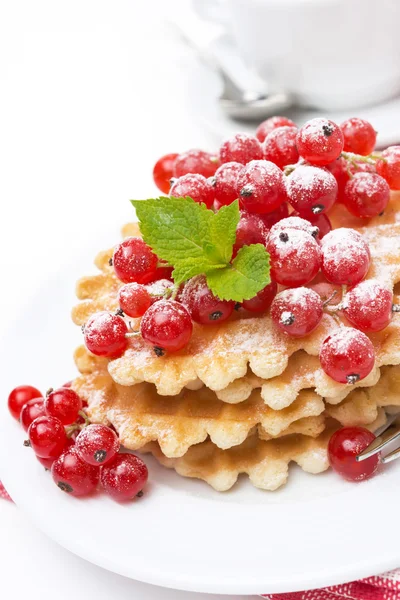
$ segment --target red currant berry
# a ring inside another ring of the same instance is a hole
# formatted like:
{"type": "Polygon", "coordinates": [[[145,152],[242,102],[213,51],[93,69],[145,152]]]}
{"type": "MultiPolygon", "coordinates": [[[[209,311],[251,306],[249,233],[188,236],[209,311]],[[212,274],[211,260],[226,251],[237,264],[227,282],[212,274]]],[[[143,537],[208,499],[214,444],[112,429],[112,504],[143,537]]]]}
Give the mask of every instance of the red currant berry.
{"type": "Polygon", "coordinates": [[[255,137],[239,133],[227,140],[221,145],[219,153],[221,163],[233,162],[237,162],[245,165],[251,161],[255,160],[259,160],[263,158],[263,152],[261,144],[255,137]]]}
{"type": "Polygon", "coordinates": [[[256,131],[256,137],[260,142],[264,142],[269,133],[278,128],[287,126],[290,127],[296,127],[295,123],[291,120],[285,117],[279,116],[274,116],[262,122],[258,127],[256,131]]]}
{"type": "Polygon", "coordinates": [[[335,177],[326,169],[310,166],[299,166],[288,176],[286,188],[289,202],[298,213],[306,218],[318,214],[324,213],[332,207],[336,200],[338,192],[338,186],[335,177]]]}
{"type": "MultiPolygon", "coordinates": [[[[316,237],[317,240],[321,240],[324,236],[332,230],[332,226],[330,220],[326,214],[323,213],[321,214],[311,216],[307,216],[306,219],[312,226],[318,228],[318,233],[316,237]]],[[[296,216],[300,216],[298,212],[293,212],[292,217],[296,216]]]]}
{"type": "Polygon", "coordinates": [[[30,444],[36,455],[45,458],[57,458],[63,451],[67,442],[67,437],[63,425],[59,419],[49,416],[41,416],[34,420],[29,427],[28,433],[30,444]]]}
{"type": "Polygon", "coordinates": [[[271,229],[272,226],[277,223],[283,219],[288,217],[289,215],[288,205],[287,202],[283,202],[276,210],[269,213],[265,213],[258,216],[262,219],[267,229],[271,229]]]}
{"type": "Polygon", "coordinates": [[[155,164],[153,170],[153,178],[155,183],[159,190],[168,195],[171,185],[171,179],[173,176],[174,164],[179,154],[173,153],[162,156],[155,164]]]}
{"type": "Polygon", "coordinates": [[[163,261],[159,261],[159,265],[156,270],[154,274],[154,278],[152,279],[150,283],[156,282],[159,280],[164,280],[166,279],[172,281],[172,277],[173,267],[168,266],[165,262],[165,267],[163,261]]]}
{"type": "Polygon", "coordinates": [[[212,293],[207,284],[204,276],[197,276],[188,281],[183,291],[181,300],[195,322],[206,325],[210,325],[227,320],[231,315],[234,309],[235,303],[232,301],[221,300],[212,293]]]}
{"type": "Polygon", "coordinates": [[[358,462],[355,457],[368,447],[375,439],[375,435],[367,429],[360,427],[346,427],[340,429],[333,434],[329,442],[328,449],[328,455],[330,464],[333,469],[344,478],[350,481],[358,482],[370,478],[376,472],[380,462],[379,454],[374,455],[369,458],[358,462]]]}
{"type": "Polygon", "coordinates": [[[340,301],[342,297],[342,290],[341,286],[337,286],[328,282],[324,281],[320,281],[311,285],[310,284],[310,289],[316,292],[320,297],[325,307],[326,306],[336,306],[340,301]]]}
{"type": "Polygon", "coordinates": [[[236,232],[236,240],[233,249],[233,257],[235,257],[240,248],[246,245],[257,244],[259,243],[265,245],[268,231],[263,221],[259,215],[246,212],[247,211],[241,211],[240,221],[239,221],[236,232]]]}
{"type": "Polygon", "coordinates": [[[187,345],[191,338],[193,326],[190,315],[184,306],[176,301],[170,300],[160,300],[152,305],[146,312],[142,319],[140,328],[143,339],[153,345],[157,355],[162,356],[165,350],[173,352],[180,350],[187,345]]]}
{"type": "Polygon", "coordinates": [[[128,328],[124,320],[119,316],[104,311],[92,315],[87,322],[84,328],[84,336],[85,344],[89,351],[98,356],[113,357],[120,356],[125,350],[128,344],[127,336],[128,328]]]}
{"type": "Polygon", "coordinates": [[[36,456],[37,459],[42,465],[46,470],[50,470],[53,463],[55,459],[53,458],[41,458],[43,457],[36,456]]]}
{"type": "Polygon", "coordinates": [[[71,447],[58,457],[52,464],[51,471],[53,479],[57,486],[63,491],[74,496],[84,496],[93,492],[98,485],[100,473],[100,469],[89,464],[80,457],[76,447],[71,447]]]}
{"type": "Polygon", "coordinates": [[[358,118],[350,118],[342,123],[340,126],[344,137],[344,151],[355,153],[361,155],[368,155],[373,152],[375,146],[377,134],[372,125],[368,121],[358,118]]]}
{"type": "Polygon", "coordinates": [[[29,401],[36,398],[42,398],[43,396],[41,392],[36,388],[32,386],[26,385],[22,385],[24,386],[19,386],[13,389],[9,395],[8,400],[8,408],[11,414],[15,419],[19,420],[20,418],[21,411],[24,405],[29,401]]]}
{"type": "Polygon", "coordinates": [[[47,415],[58,418],[63,425],[68,425],[73,423],[77,420],[79,411],[82,409],[82,401],[78,394],[72,388],[61,388],[51,392],[45,399],[45,410],[47,415]]]}
{"type": "Polygon", "coordinates": [[[159,280],[147,285],[146,288],[151,300],[150,304],[153,304],[164,298],[167,289],[175,288],[173,282],[167,279],[161,279],[159,280]]]}
{"type": "Polygon", "coordinates": [[[285,166],[297,163],[299,156],[296,143],[297,131],[298,131],[296,127],[279,127],[268,134],[263,144],[264,158],[267,160],[272,162],[282,169],[285,166]]]}
{"type": "Polygon", "coordinates": [[[207,178],[214,174],[218,166],[218,158],[210,153],[202,150],[194,149],[183,153],[178,156],[175,162],[174,169],[174,177],[178,178],[190,173],[195,174],[200,174],[207,178]]]}
{"type": "Polygon", "coordinates": [[[342,327],[326,338],[323,343],[320,350],[320,359],[321,365],[326,374],[339,383],[345,383],[354,384],[363,379],[370,373],[374,365],[375,359],[375,353],[373,345],[367,336],[360,331],[349,327],[342,327]]]}
{"type": "Polygon", "coordinates": [[[347,228],[339,228],[327,234],[321,241],[322,255],[322,271],[327,280],[333,283],[341,285],[354,285],[362,280],[366,275],[369,268],[370,260],[370,253],[368,245],[357,231],[347,228]]]}
{"type": "Polygon", "coordinates": [[[118,293],[118,299],[121,310],[127,315],[134,318],[142,316],[152,303],[150,294],[144,286],[136,283],[129,283],[121,287],[118,293]]]}
{"type": "Polygon", "coordinates": [[[157,268],[158,258],[141,238],[135,237],[128,237],[120,244],[115,248],[113,258],[113,264],[115,272],[118,278],[125,283],[134,282],[144,284],[153,280],[157,268]]]}
{"type": "Polygon", "coordinates": [[[20,421],[24,430],[28,431],[30,424],[37,418],[45,415],[44,404],[44,398],[36,398],[27,402],[22,408],[20,415],[20,421]]]}
{"type": "Polygon", "coordinates": [[[343,157],[339,157],[334,161],[325,166],[332,174],[335,178],[337,182],[338,187],[337,204],[343,201],[344,190],[346,185],[350,178],[349,171],[351,172],[352,170],[351,166],[343,157]]]}
{"type": "Polygon", "coordinates": [[[281,331],[285,332],[294,337],[304,337],[313,331],[320,324],[323,314],[323,303],[318,293],[309,288],[301,287],[296,289],[287,289],[279,293],[272,302],[271,311],[271,316],[274,323],[281,331]]]}
{"type": "Polygon", "coordinates": [[[70,381],[69,381],[63,384],[61,387],[66,388],[70,388],[72,384],[72,380],[70,381]]]}
{"type": "Polygon", "coordinates": [[[400,146],[391,146],[382,152],[382,160],[378,160],[376,167],[377,173],[383,177],[387,182],[391,190],[400,190],[400,146]]]}
{"type": "Polygon", "coordinates": [[[345,188],[343,200],[346,207],[355,217],[368,218],[376,216],[380,214],[385,210],[390,198],[390,189],[385,179],[376,173],[369,173],[361,172],[355,174],[347,183],[345,188]]]}
{"type": "Polygon", "coordinates": [[[281,220],[277,223],[271,228],[270,233],[273,237],[277,233],[284,231],[291,230],[295,230],[302,231],[313,237],[315,239],[317,239],[319,234],[317,227],[311,224],[310,220],[300,217],[294,214],[293,212],[291,216],[281,220]]]}
{"type": "Polygon", "coordinates": [[[302,286],[310,282],[318,272],[321,264],[321,251],[318,242],[306,231],[288,228],[283,230],[270,231],[267,242],[267,249],[270,255],[271,267],[271,278],[282,285],[292,287],[297,287],[302,286]]]}
{"type": "Polygon", "coordinates": [[[343,149],[344,140],[342,131],[339,126],[332,121],[324,118],[314,118],[306,123],[299,131],[297,135],[297,146],[300,156],[313,165],[322,166],[327,165],[339,157],[343,149]]]}
{"type": "Polygon", "coordinates": [[[243,168],[242,164],[235,162],[228,162],[220,166],[216,172],[212,183],[215,196],[215,200],[219,208],[223,205],[228,205],[238,198],[237,187],[237,180],[239,175],[243,168]]]}
{"type": "Polygon", "coordinates": [[[91,424],[84,428],[78,435],[76,439],[75,446],[80,457],[89,464],[96,466],[108,463],[119,452],[120,444],[118,437],[114,431],[105,425],[99,424],[91,424]]]}
{"type": "Polygon", "coordinates": [[[106,492],[115,499],[119,501],[124,501],[131,500],[141,492],[146,484],[148,477],[148,470],[144,462],[137,456],[130,454],[121,453],[116,455],[113,460],[101,469],[101,484],[106,492]]]}
{"type": "Polygon", "coordinates": [[[197,174],[187,174],[174,181],[170,191],[170,196],[177,198],[189,197],[196,202],[205,204],[210,209],[214,200],[214,191],[211,183],[203,175],[197,174]]]}
{"type": "Polygon", "coordinates": [[[246,310],[257,313],[261,312],[265,312],[269,309],[274,298],[277,292],[277,284],[273,281],[272,281],[260,291],[258,292],[256,296],[248,300],[244,300],[242,303],[242,307],[246,310]]]}
{"type": "Polygon", "coordinates": [[[240,174],[237,181],[237,190],[239,195],[242,208],[252,213],[268,213],[275,210],[287,199],[284,178],[282,171],[270,161],[262,160],[255,160],[246,165],[240,174]]]}
{"type": "Polygon", "coordinates": [[[353,287],[346,295],[344,299],[343,305],[344,314],[351,324],[365,333],[380,331],[386,328],[390,322],[392,315],[393,295],[392,291],[387,288],[382,286],[377,280],[370,279],[362,282],[353,287]]]}

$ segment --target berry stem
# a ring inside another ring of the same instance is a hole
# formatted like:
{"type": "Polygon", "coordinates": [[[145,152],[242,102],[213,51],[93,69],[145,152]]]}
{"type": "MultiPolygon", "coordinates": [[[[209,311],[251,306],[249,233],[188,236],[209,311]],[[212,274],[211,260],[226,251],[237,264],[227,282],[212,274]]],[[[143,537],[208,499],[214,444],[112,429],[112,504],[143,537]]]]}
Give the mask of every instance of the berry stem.
{"type": "Polygon", "coordinates": [[[84,419],[85,423],[81,425],[83,425],[84,428],[90,424],[90,421],[85,411],[81,410],[80,410],[78,414],[84,419]]]}
{"type": "Polygon", "coordinates": [[[129,339],[130,338],[136,337],[140,335],[140,332],[138,331],[135,331],[131,332],[127,333],[126,332],[125,337],[129,339]]]}

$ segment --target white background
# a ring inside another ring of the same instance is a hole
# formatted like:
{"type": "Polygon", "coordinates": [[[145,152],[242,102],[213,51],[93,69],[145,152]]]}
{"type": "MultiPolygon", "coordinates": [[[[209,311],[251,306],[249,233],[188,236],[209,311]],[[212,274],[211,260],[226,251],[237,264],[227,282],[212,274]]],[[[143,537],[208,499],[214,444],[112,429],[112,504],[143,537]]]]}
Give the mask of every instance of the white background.
{"type": "MultiPolygon", "coordinates": [[[[93,233],[115,227],[115,232],[132,214],[128,199],[148,197],[156,193],[151,178],[151,166],[162,153],[211,145],[189,105],[185,82],[194,60],[162,20],[162,2],[84,0],[14,1],[0,4],[0,257],[1,262],[0,333],[17,322],[23,344],[24,330],[30,326],[24,319],[24,308],[44,280],[54,273],[63,278],[63,267],[93,233]]],[[[2,596],[10,599],[28,597],[32,600],[106,598],[196,599],[200,595],[163,590],[128,580],[95,567],[61,549],[34,528],[13,505],[0,500],[0,555],[2,596]]],[[[43,312],[52,298],[43,298],[43,312]]],[[[23,363],[19,383],[25,383],[23,363]]]]}

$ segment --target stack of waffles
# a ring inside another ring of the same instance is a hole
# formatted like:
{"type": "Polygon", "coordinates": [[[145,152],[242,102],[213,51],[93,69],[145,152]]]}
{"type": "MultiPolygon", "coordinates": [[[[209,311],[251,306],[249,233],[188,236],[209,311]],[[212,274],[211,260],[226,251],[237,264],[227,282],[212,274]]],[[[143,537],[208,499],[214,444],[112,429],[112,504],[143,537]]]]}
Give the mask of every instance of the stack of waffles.
{"type": "MultiPolygon", "coordinates": [[[[118,432],[122,443],[128,449],[151,453],[165,466],[176,470],[180,475],[202,479],[220,492],[232,488],[241,473],[247,474],[253,486],[274,491],[286,482],[292,460],[309,473],[320,473],[328,468],[327,445],[332,432],[340,426],[364,426],[373,430],[384,424],[388,413],[399,410],[400,358],[400,313],[394,312],[391,324],[384,330],[369,336],[375,348],[376,364],[369,376],[354,385],[337,383],[328,377],[321,368],[318,356],[321,343],[332,331],[345,324],[344,318],[326,313],[316,330],[305,338],[295,339],[277,331],[268,314],[254,316],[239,310],[231,320],[208,326],[194,324],[193,336],[187,347],[177,353],[160,356],[138,336],[131,338],[128,349],[118,359],[106,359],[93,356],[82,346],[75,351],[75,360],[81,375],[74,381],[73,388],[88,402],[88,413],[92,422],[112,424],[118,432]]],[[[394,302],[399,303],[400,261],[400,194],[394,194],[384,215],[365,221],[350,216],[341,205],[335,206],[329,215],[334,228],[343,226],[356,228],[369,244],[372,260],[367,279],[374,278],[394,290],[394,302]]],[[[76,286],[80,303],[73,309],[73,321],[82,326],[92,314],[101,310],[117,311],[118,307],[117,293],[121,285],[109,263],[113,249],[99,253],[95,261],[100,273],[82,278],[76,286]]],[[[123,229],[123,236],[140,235],[137,224],[128,224],[123,229]]],[[[136,330],[139,324],[133,321],[130,326],[136,330]]]]}

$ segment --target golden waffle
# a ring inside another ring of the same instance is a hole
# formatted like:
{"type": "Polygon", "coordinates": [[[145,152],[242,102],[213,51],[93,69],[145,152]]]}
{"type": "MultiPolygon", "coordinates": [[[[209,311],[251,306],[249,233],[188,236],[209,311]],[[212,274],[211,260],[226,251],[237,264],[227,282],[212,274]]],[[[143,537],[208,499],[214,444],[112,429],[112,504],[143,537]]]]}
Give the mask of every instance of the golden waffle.
{"type": "Polygon", "coordinates": [[[325,428],[325,419],[322,415],[325,407],[322,398],[310,390],[304,390],[290,407],[276,412],[262,401],[259,391],[255,390],[248,400],[238,405],[229,405],[218,400],[214,392],[204,387],[198,391],[186,390],[174,397],[158,395],[153,384],[143,383],[128,387],[115,384],[105,369],[89,374],[85,374],[73,381],[73,387],[78,394],[88,402],[88,413],[92,422],[108,424],[112,424],[118,432],[122,444],[129,449],[138,450],[151,441],[158,441],[164,455],[170,457],[179,457],[184,455],[191,446],[203,442],[209,437],[218,448],[225,449],[238,445],[246,440],[250,433],[260,426],[265,439],[275,438],[297,432],[316,437],[325,428]]]}
{"type": "MultiPolygon", "coordinates": [[[[166,458],[157,443],[152,443],[143,448],[141,452],[150,452],[162,465],[175,470],[181,476],[200,479],[206,482],[216,490],[221,492],[229,490],[236,482],[240,474],[244,473],[248,475],[251,482],[255,487],[266,490],[274,491],[286,483],[289,473],[289,464],[294,461],[306,472],[313,474],[318,474],[328,469],[329,465],[327,453],[327,447],[330,437],[337,426],[334,422],[329,424],[325,431],[316,438],[299,435],[293,435],[273,440],[263,441],[255,435],[249,436],[245,442],[228,450],[221,450],[210,441],[206,441],[190,448],[186,454],[179,458],[166,458]]],[[[381,412],[377,420],[367,428],[373,430],[385,423],[385,414],[381,412]]]]}
{"type": "MultiPolygon", "coordinates": [[[[370,425],[380,414],[373,387],[353,391],[343,403],[335,406],[325,405],[323,399],[311,390],[302,390],[290,406],[281,410],[273,410],[264,403],[258,390],[254,390],[248,400],[240,404],[232,405],[221,402],[212,391],[204,387],[197,391],[185,390],[173,397],[159,395],[152,384],[142,383],[127,387],[115,383],[105,368],[103,360],[93,361],[86,350],[87,357],[93,362],[85,366],[83,375],[73,382],[73,387],[88,403],[88,415],[93,422],[112,423],[119,433],[123,446],[136,451],[151,441],[157,441],[164,455],[171,458],[181,457],[194,445],[204,442],[208,437],[219,449],[226,449],[242,444],[257,427],[259,437],[264,440],[300,433],[305,436],[316,437],[324,430],[327,418],[332,418],[344,425],[370,425]]],[[[391,395],[387,394],[383,400],[378,398],[380,407],[391,403],[391,395]]],[[[385,374],[385,379],[391,377],[390,368],[385,374]]],[[[391,370],[400,370],[398,366],[391,370]]]]}
{"type": "MultiPolygon", "coordinates": [[[[299,391],[305,388],[314,388],[332,404],[339,402],[352,390],[353,386],[338,384],[325,375],[317,361],[320,345],[329,332],[341,325],[331,315],[325,315],[319,327],[310,335],[301,339],[290,338],[274,328],[268,315],[252,318],[240,313],[235,318],[221,324],[207,327],[195,324],[192,340],[187,347],[178,353],[157,357],[149,346],[138,337],[130,340],[130,346],[122,357],[109,362],[109,371],[114,380],[121,385],[132,385],[144,381],[155,384],[160,395],[178,395],[184,387],[198,388],[203,384],[217,392],[219,398],[230,403],[241,402],[250,396],[254,388],[261,387],[262,398],[272,409],[284,408],[294,401],[299,391]]],[[[400,243],[400,194],[393,194],[385,214],[365,222],[349,215],[341,205],[335,206],[330,215],[334,227],[351,226],[357,228],[369,243],[372,257],[368,278],[375,278],[391,288],[400,280],[400,262],[398,258],[400,243]]],[[[77,295],[82,302],[73,309],[73,319],[78,324],[84,324],[89,316],[99,310],[113,310],[117,308],[116,295],[121,283],[116,278],[108,262],[113,253],[109,250],[100,254],[95,261],[101,274],[81,279],[77,285],[77,295]]],[[[394,314],[391,325],[383,331],[370,336],[377,354],[376,367],[367,379],[359,382],[357,386],[372,385],[379,379],[379,366],[400,363],[400,314],[394,314]]],[[[137,224],[128,224],[123,231],[124,236],[138,234],[137,224]]]]}

